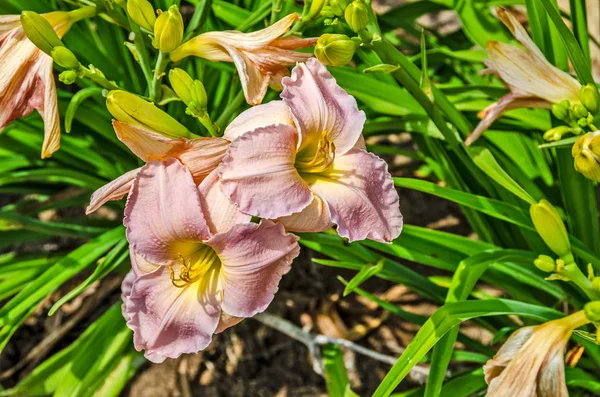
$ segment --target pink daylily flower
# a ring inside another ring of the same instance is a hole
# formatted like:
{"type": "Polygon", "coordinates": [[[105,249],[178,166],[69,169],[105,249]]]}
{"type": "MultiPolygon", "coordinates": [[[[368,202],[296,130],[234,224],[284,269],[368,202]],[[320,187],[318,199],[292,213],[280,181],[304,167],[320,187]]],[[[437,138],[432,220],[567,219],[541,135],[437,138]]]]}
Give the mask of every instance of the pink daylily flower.
{"type": "MultiPolygon", "coordinates": [[[[200,191],[200,197],[203,203],[205,221],[213,232],[225,231],[235,224],[249,222],[252,217],[240,212],[221,191],[216,172],[216,168],[225,154],[229,144],[228,140],[221,138],[201,138],[189,139],[181,138],[175,139],[167,138],[160,134],[141,126],[123,123],[115,120],[113,124],[117,137],[128,146],[131,151],[144,161],[176,159],[188,169],[200,191]]],[[[135,181],[148,164],[144,166],[130,171],[105,185],[92,194],[90,204],[86,210],[87,215],[93,212],[109,201],[121,199],[131,191],[135,181]]]]}
{"type": "MultiPolygon", "coordinates": [[[[27,38],[21,25],[20,15],[2,15],[0,19],[0,63],[2,67],[0,71],[0,132],[14,120],[29,115],[35,108],[42,117],[44,122],[44,139],[41,154],[42,159],[49,157],[60,148],[60,125],[57,94],[53,74],[53,62],[52,58],[40,50],[27,38]]],[[[59,37],[63,36],[70,28],[75,20],[70,19],[67,12],[58,11],[43,15],[53,27],[59,37]]]]}
{"type": "Polygon", "coordinates": [[[194,353],[208,347],[213,334],[265,310],[272,300],[282,276],[289,271],[292,261],[299,253],[298,237],[286,233],[282,225],[265,220],[258,224],[251,223],[237,224],[222,232],[213,233],[204,218],[200,192],[189,169],[174,157],[166,160],[151,160],[140,172],[134,183],[129,196],[124,222],[131,248],[133,268],[123,282],[123,311],[128,327],[134,331],[134,344],[137,350],[145,350],[145,357],[158,364],[168,358],[176,358],[185,353],[194,353]]]}
{"type": "Polygon", "coordinates": [[[233,141],[221,165],[217,168],[223,192],[245,213],[268,219],[277,219],[290,231],[322,231],[336,224],[338,233],[352,241],[367,238],[388,243],[400,234],[402,227],[402,216],[399,209],[399,199],[385,161],[366,151],[361,133],[366,117],[358,108],[355,99],[343,90],[323,65],[314,58],[296,66],[292,72],[292,77],[283,79],[282,101],[275,101],[249,109],[232,122],[225,131],[224,137],[233,141]]]}
{"type": "Polygon", "coordinates": [[[183,44],[170,54],[171,60],[175,62],[192,55],[207,59],[214,62],[233,62],[239,74],[246,100],[251,105],[257,105],[261,103],[270,84],[280,88],[282,77],[289,75],[288,67],[313,57],[311,53],[302,53],[294,50],[313,46],[318,38],[302,38],[290,37],[282,38],[281,36],[288,31],[293,23],[301,17],[294,12],[270,26],[257,32],[245,33],[234,31],[207,32],[199,35],[183,44]]]}
{"type": "Polygon", "coordinates": [[[495,73],[506,85],[511,92],[482,111],[479,116],[482,120],[471,134],[465,141],[468,146],[481,136],[492,124],[496,120],[509,110],[522,107],[541,108],[549,108],[554,104],[566,100],[575,103],[579,102],[579,92],[582,86],[575,78],[551,64],[529,36],[524,28],[512,14],[503,8],[497,8],[497,15],[522,45],[524,49],[504,43],[489,41],[487,47],[488,58],[485,62],[487,67],[486,73],[495,73]]]}

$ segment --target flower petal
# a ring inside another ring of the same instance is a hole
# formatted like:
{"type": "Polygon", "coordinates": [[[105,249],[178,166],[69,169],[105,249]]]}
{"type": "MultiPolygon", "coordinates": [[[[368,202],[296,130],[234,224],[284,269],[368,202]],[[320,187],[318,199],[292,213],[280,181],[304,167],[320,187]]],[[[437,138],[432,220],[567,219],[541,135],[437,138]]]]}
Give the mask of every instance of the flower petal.
{"type": "Polygon", "coordinates": [[[167,157],[171,154],[183,149],[186,140],[182,138],[176,139],[167,138],[160,134],[151,130],[138,125],[124,123],[113,119],[113,126],[118,139],[122,142],[137,156],[142,160],[146,162],[152,159],[162,159],[167,157]]]}
{"type": "Polygon", "coordinates": [[[240,223],[249,223],[252,217],[241,212],[237,206],[231,202],[230,198],[223,193],[221,189],[221,183],[215,170],[207,178],[203,180],[199,187],[201,202],[205,219],[210,231],[214,234],[228,231],[234,225],[240,223]]]}
{"type": "Polygon", "coordinates": [[[294,167],[297,133],[295,129],[286,125],[276,125],[257,129],[242,136],[232,143],[228,152],[218,170],[223,192],[245,213],[271,219],[289,215],[298,212],[310,204],[312,197],[311,192],[294,167]]]}
{"type": "Polygon", "coordinates": [[[60,148],[60,135],[61,131],[57,92],[53,72],[53,60],[44,53],[38,64],[38,79],[44,90],[44,96],[43,103],[36,107],[43,119],[44,123],[44,139],[41,154],[41,158],[45,158],[49,157],[60,148]]]}
{"type": "Polygon", "coordinates": [[[323,199],[329,208],[333,222],[338,225],[337,230],[340,236],[346,237],[351,241],[368,238],[376,241],[389,242],[397,237],[401,233],[403,222],[399,207],[399,198],[394,186],[392,178],[387,169],[387,163],[375,155],[354,147],[344,155],[335,158],[332,168],[324,173],[315,175],[307,179],[312,191],[323,199]]]}
{"type": "Polygon", "coordinates": [[[565,376],[564,345],[563,348],[556,351],[547,358],[547,361],[540,371],[537,382],[537,388],[536,392],[538,396],[569,397],[569,395],[565,380],[565,376]]]}
{"type": "Polygon", "coordinates": [[[283,226],[264,219],[259,225],[253,223],[236,225],[227,232],[218,234],[205,243],[216,251],[222,263],[220,278],[223,288],[223,300],[222,307],[224,312],[237,317],[250,317],[257,313],[264,311],[270,303],[278,289],[280,278],[289,271],[294,258],[298,256],[300,249],[295,235],[285,233],[283,226]]]}
{"type": "Polygon", "coordinates": [[[128,327],[134,331],[134,345],[139,352],[144,348],[146,358],[158,364],[168,358],[176,358],[185,353],[194,353],[208,347],[219,322],[220,315],[218,275],[218,269],[213,268],[198,282],[179,288],[173,285],[167,267],[161,266],[151,273],[141,275],[134,281],[129,296],[124,299],[124,311],[128,327]]]}
{"type": "Polygon", "coordinates": [[[177,156],[185,166],[189,169],[197,185],[201,182],[220,164],[227,151],[230,142],[226,139],[214,137],[203,137],[190,140],[187,140],[185,147],[177,156]]]}
{"type": "Polygon", "coordinates": [[[177,160],[172,158],[161,162],[154,160],[143,166],[135,179],[126,205],[124,223],[127,228],[127,238],[132,248],[146,259],[154,263],[163,264],[176,259],[181,255],[186,256],[195,251],[199,242],[211,236],[203,216],[198,190],[188,169],[177,160]]]}
{"type": "Polygon", "coordinates": [[[313,199],[310,205],[299,212],[286,217],[278,218],[277,221],[286,227],[284,229],[295,232],[320,232],[328,229],[333,225],[329,211],[326,205],[320,197],[316,195],[313,195],[313,199]]]}
{"type": "Polygon", "coordinates": [[[232,142],[239,137],[246,133],[254,130],[258,128],[279,124],[294,126],[294,122],[288,107],[283,101],[278,100],[269,102],[268,103],[252,107],[243,112],[234,119],[227,127],[224,133],[224,138],[232,142]]]}
{"type": "Polygon", "coordinates": [[[258,66],[244,53],[239,51],[235,48],[225,44],[224,47],[229,53],[233,61],[238,73],[247,103],[253,106],[261,103],[266,93],[270,79],[269,75],[260,70],[258,66]]]}
{"type": "Polygon", "coordinates": [[[232,316],[222,311],[218,327],[215,331],[215,335],[216,334],[220,333],[231,327],[236,325],[245,319],[242,317],[238,317],[232,316]]]}
{"type": "Polygon", "coordinates": [[[86,216],[94,212],[101,207],[108,201],[119,200],[123,198],[130,191],[133,181],[141,168],[137,168],[122,175],[95,191],[92,195],[90,200],[90,204],[86,209],[86,216]]]}
{"type": "Polygon", "coordinates": [[[529,96],[542,98],[552,103],[557,103],[563,100],[579,101],[580,83],[571,76],[555,67],[542,57],[533,56],[528,52],[508,44],[490,41],[487,46],[488,57],[493,67],[507,85],[522,94],[526,93],[529,96]]]}
{"type": "Polygon", "coordinates": [[[487,362],[483,367],[486,383],[490,384],[494,378],[498,377],[529,339],[532,335],[535,329],[532,325],[528,327],[523,327],[514,332],[509,338],[501,347],[493,358],[487,361],[487,362]]]}
{"type": "Polygon", "coordinates": [[[361,135],[362,129],[366,119],[364,112],[358,110],[356,100],[339,86],[333,77],[321,63],[314,58],[309,60],[304,64],[299,64],[293,69],[291,78],[283,78],[284,89],[281,95],[284,101],[290,108],[301,136],[299,151],[303,149],[317,144],[323,132],[327,132],[329,138],[335,145],[337,155],[342,155],[353,147],[361,135]]]}
{"type": "Polygon", "coordinates": [[[498,101],[485,108],[478,116],[482,119],[474,130],[465,140],[465,144],[469,146],[475,141],[492,125],[494,121],[501,117],[507,111],[518,108],[551,108],[551,103],[545,100],[533,97],[522,97],[513,93],[511,93],[504,96],[498,101]]]}

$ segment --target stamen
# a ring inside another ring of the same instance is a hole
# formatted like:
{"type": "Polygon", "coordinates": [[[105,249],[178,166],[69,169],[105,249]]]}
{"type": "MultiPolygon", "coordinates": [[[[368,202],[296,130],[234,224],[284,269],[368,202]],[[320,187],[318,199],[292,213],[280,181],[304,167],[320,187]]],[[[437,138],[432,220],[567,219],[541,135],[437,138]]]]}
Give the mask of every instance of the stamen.
{"type": "Polygon", "coordinates": [[[326,131],[321,134],[321,137],[318,143],[316,151],[312,156],[308,156],[297,158],[295,165],[299,172],[304,173],[320,173],[325,171],[330,168],[335,158],[335,144],[331,141],[330,141],[326,131]]]}
{"type": "Polygon", "coordinates": [[[182,255],[178,255],[182,262],[179,271],[178,278],[176,275],[172,265],[169,266],[169,272],[171,281],[174,286],[178,288],[183,288],[201,279],[215,263],[220,262],[219,257],[213,249],[207,246],[203,246],[200,250],[195,253],[196,257],[193,257],[186,260],[182,255]]]}

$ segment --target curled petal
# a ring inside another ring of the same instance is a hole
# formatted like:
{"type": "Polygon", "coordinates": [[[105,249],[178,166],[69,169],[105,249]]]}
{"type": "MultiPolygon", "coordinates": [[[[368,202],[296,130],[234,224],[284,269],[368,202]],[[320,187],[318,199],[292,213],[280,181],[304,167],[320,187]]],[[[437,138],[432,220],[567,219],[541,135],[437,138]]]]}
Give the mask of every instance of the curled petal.
{"type": "Polygon", "coordinates": [[[321,63],[314,58],[309,60],[304,64],[299,64],[293,69],[291,78],[283,78],[284,89],[281,95],[284,101],[290,108],[301,136],[299,150],[316,145],[321,138],[322,133],[326,132],[329,138],[335,145],[337,155],[342,155],[353,147],[361,135],[362,129],[366,119],[364,112],[358,110],[356,100],[339,86],[333,77],[321,63]]]}
{"type": "Polygon", "coordinates": [[[565,380],[565,373],[564,348],[559,352],[546,359],[549,360],[544,363],[543,369],[540,372],[537,383],[538,383],[536,392],[538,396],[569,397],[569,395],[565,380]]]}
{"type": "Polygon", "coordinates": [[[223,193],[221,189],[221,183],[215,170],[207,178],[203,180],[199,187],[201,202],[205,219],[210,231],[214,234],[228,231],[233,226],[240,223],[249,223],[252,217],[241,212],[237,206],[231,202],[230,198],[223,193]]]}
{"type": "Polygon", "coordinates": [[[294,167],[297,134],[295,128],[285,125],[276,125],[263,128],[259,128],[242,136],[232,143],[226,156],[217,170],[221,181],[222,190],[244,212],[249,214],[272,219],[298,212],[310,204],[312,197],[311,192],[294,167]]]}
{"type": "Polygon", "coordinates": [[[212,268],[200,281],[181,288],[175,287],[170,279],[168,267],[162,266],[150,273],[141,275],[133,283],[129,296],[124,298],[124,312],[128,327],[134,331],[134,344],[137,351],[145,350],[146,358],[158,364],[168,358],[176,358],[185,353],[195,353],[207,347],[219,323],[220,313],[220,290],[218,278],[218,269],[212,268]]]}
{"type": "Polygon", "coordinates": [[[289,109],[283,101],[272,101],[262,105],[252,107],[243,112],[238,116],[229,124],[224,133],[224,138],[232,142],[239,137],[246,133],[254,130],[257,128],[267,127],[272,125],[281,124],[289,125],[293,127],[294,123],[289,109]]]}
{"type": "Polygon", "coordinates": [[[392,178],[387,169],[387,163],[375,155],[354,147],[343,156],[336,157],[331,169],[321,174],[316,174],[307,179],[312,191],[323,199],[329,209],[333,222],[338,225],[337,230],[340,236],[346,237],[351,241],[368,238],[376,241],[389,242],[398,237],[402,229],[403,223],[399,207],[399,198],[394,186],[392,178]]]}
{"type": "Polygon", "coordinates": [[[256,64],[244,53],[237,51],[235,48],[228,45],[224,45],[225,50],[229,53],[237,70],[247,103],[254,106],[260,104],[266,93],[270,79],[270,76],[262,72],[256,64]]]}
{"type": "Polygon", "coordinates": [[[534,327],[530,326],[521,328],[514,332],[498,351],[495,356],[486,363],[483,368],[486,382],[490,385],[492,380],[500,375],[502,371],[506,368],[511,361],[530,338],[534,331],[534,327]]]}
{"type": "Polygon", "coordinates": [[[513,109],[526,107],[531,108],[551,108],[551,103],[545,100],[534,97],[523,97],[512,93],[504,96],[497,102],[493,103],[477,115],[482,119],[473,132],[466,138],[465,143],[468,146],[478,139],[492,124],[506,112],[513,109]]]}
{"type": "Polygon", "coordinates": [[[285,229],[294,232],[320,232],[328,229],[333,225],[329,211],[326,205],[320,197],[316,195],[313,195],[313,199],[310,205],[299,212],[276,220],[283,225],[284,225],[285,229]]]}
{"type": "Polygon", "coordinates": [[[17,28],[21,27],[20,15],[0,15],[0,45],[2,44],[2,40],[3,36],[17,28]]]}
{"type": "Polygon", "coordinates": [[[132,248],[146,259],[154,263],[163,264],[177,259],[180,255],[185,257],[197,250],[197,244],[211,236],[203,216],[198,190],[188,169],[177,160],[172,158],[161,162],[154,160],[146,164],[140,171],[134,182],[126,204],[124,223],[127,229],[127,238],[132,248]]]}
{"type": "Polygon", "coordinates": [[[219,165],[226,153],[229,146],[229,141],[223,138],[211,137],[205,137],[201,138],[197,138],[187,141],[184,149],[177,156],[181,161],[190,171],[196,183],[200,183],[205,178],[219,165]]]}
{"type": "Polygon", "coordinates": [[[565,99],[577,101],[579,97],[580,83],[574,78],[550,64],[543,56],[532,56],[532,53],[508,44],[490,41],[487,46],[488,57],[494,68],[504,82],[519,93],[541,98],[552,103],[557,103],[565,99]]]}
{"type": "Polygon", "coordinates": [[[113,127],[118,138],[137,156],[142,160],[146,162],[155,159],[162,159],[170,156],[182,150],[185,144],[186,140],[182,138],[174,139],[166,137],[142,126],[124,123],[113,119],[113,127]]]}
{"type": "Polygon", "coordinates": [[[122,175],[95,191],[92,195],[90,200],[90,204],[86,209],[86,214],[88,215],[94,212],[102,206],[108,201],[119,200],[123,198],[130,191],[133,181],[141,168],[137,168],[122,175]]]}
{"type": "Polygon", "coordinates": [[[222,307],[224,312],[237,317],[250,317],[265,310],[272,300],[277,290],[281,277],[289,271],[293,259],[298,256],[300,249],[295,235],[285,233],[283,226],[264,219],[259,225],[253,223],[236,225],[227,232],[218,234],[205,243],[216,251],[222,263],[221,274],[221,280],[223,288],[223,300],[222,307]]]}
{"type": "Polygon", "coordinates": [[[244,318],[242,317],[238,317],[232,316],[222,311],[218,326],[215,332],[215,334],[216,334],[220,333],[244,320],[244,318]]]}
{"type": "Polygon", "coordinates": [[[126,322],[130,322],[132,313],[128,313],[125,302],[128,300],[131,294],[131,290],[134,282],[137,278],[136,272],[132,268],[127,274],[123,280],[121,286],[121,298],[123,302],[121,308],[122,314],[126,322]]]}
{"type": "Polygon", "coordinates": [[[60,148],[60,134],[61,132],[57,93],[53,73],[53,60],[44,54],[40,54],[41,58],[38,68],[38,80],[44,90],[43,102],[36,107],[44,122],[44,139],[42,147],[41,156],[43,158],[49,157],[60,148]]]}

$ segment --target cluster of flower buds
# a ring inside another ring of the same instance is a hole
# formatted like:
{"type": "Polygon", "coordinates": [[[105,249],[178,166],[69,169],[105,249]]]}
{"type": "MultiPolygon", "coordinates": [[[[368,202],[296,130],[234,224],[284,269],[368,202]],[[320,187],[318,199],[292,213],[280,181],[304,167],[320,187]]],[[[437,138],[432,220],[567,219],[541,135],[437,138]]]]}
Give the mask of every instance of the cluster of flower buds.
{"type": "Polygon", "coordinates": [[[184,25],[182,16],[177,5],[170,6],[167,11],[162,12],[158,9],[158,16],[151,3],[147,0],[128,0],[126,8],[131,20],[148,33],[153,34],[153,38],[152,42],[153,46],[163,53],[169,53],[173,51],[180,45],[183,38],[184,29],[184,25]]]}
{"type": "Polygon", "coordinates": [[[201,117],[205,115],[207,110],[207,96],[205,88],[201,81],[193,79],[188,73],[181,69],[176,68],[169,71],[169,80],[173,89],[177,95],[185,104],[187,106],[186,113],[195,117],[201,117]]]}
{"type": "Polygon", "coordinates": [[[343,18],[350,28],[357,33],[363,30],[367,27],[369,20],[369,12],[366,4],[361,0],[347,1],[349,0],[329,0],[329,3],[323,5],[320,11],[320,15],[326,18],[325,23],[327,25],[332,25],[338,23],[338,18],[343,18]]]}
{"type": "Polygon", "coordinates": [[[579,102],[572,102],[568,100],[564,100],[558,103],[553,104],[551,109],[554,116],[558,119],[566,122],[571,125],[577,125],[581,127],[586,127],[593,124],[594,120],[598,113],[599,109],[599,97],[597,88],[593,84],[589,84],[582,87],[579,93],[579,102]]]}

